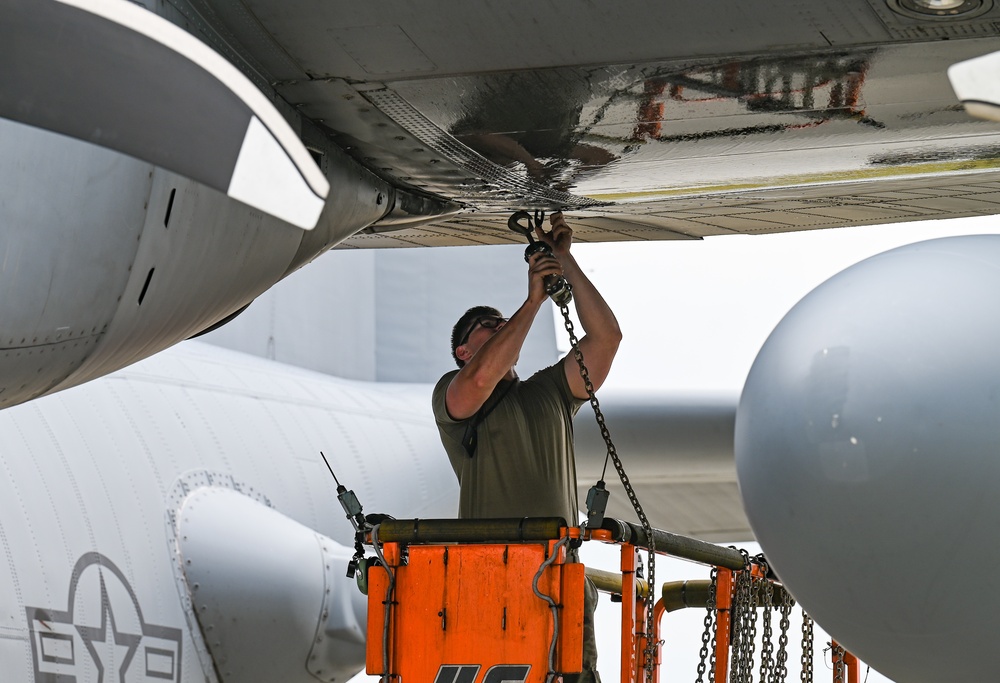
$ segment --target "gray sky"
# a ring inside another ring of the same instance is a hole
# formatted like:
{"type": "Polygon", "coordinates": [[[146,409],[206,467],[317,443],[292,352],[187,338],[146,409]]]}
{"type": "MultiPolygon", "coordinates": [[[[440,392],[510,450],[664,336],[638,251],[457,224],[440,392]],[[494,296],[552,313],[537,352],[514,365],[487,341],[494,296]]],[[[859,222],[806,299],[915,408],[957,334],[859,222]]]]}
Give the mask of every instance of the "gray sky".
{"type": "Polygon", "coordinates": [[[622,326],[624,339],[608,382],[619,387],[653,387],[687,393],[739,393],[756,354],[770,332],[790,308],[817,285],[857,261],[909,242],[956,234],[1000,233],[1000,219],[986,217],[800,232],[771,235],[711,237],[701,241],[624,243],[574,246],[574,253],[612,306],[622,326]]]}

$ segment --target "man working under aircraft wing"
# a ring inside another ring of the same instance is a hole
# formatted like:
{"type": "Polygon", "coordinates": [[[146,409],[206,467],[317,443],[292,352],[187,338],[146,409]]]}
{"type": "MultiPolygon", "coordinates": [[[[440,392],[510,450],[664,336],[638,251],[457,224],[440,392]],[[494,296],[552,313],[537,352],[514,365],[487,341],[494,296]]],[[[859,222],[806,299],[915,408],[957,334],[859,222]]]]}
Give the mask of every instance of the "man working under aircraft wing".
{"type": "MultiPolygon", "coordinates": [[[[561,274],[572,284],[575,306],[585,334],[579,343],[595,390],[601,386],[608,373],[621,339],[620,328],[611,309],[571,255],[572,231],[560,213],[552,214],[549,234],[537,229],[538,238],[550,246],[553,256],[535,253],[529,263],[527,299],[508,320],[495,309],[480,305],[469,310],[457,321],[452,334],[452,351],[459,368],[442,376],[433,392],[433,407],[441,438],[460,483],[460,518],[540,517],[557,516],[574,525],[579,518],[572,418],[588,396],[578,365],[571,355],[521,382],[514,368],[529,329],[546,298],[544,277],[561,274]]],[[[598,681],[593,627],[593,611],[596,604],[596,589],[588,581],[586,600],[584,671],[578,681],[598,681]]]]}

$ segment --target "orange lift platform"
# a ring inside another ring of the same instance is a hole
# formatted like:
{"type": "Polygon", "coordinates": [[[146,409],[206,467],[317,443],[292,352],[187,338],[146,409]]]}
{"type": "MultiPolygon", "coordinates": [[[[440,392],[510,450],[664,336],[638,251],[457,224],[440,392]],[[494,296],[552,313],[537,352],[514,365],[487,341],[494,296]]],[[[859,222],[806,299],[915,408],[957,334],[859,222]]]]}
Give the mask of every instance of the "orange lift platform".
{"type": "MultiPolygon", "coordinates": [[[[621,682],[658,681],[660,639],[658,623],[664,613],[685,607],[707,608],[713,626],[711,667],[706,680],[718,682],[753,680],[739,664],[753,659],[753,644],[746,643],[750,617],[756,622],[758,606],[791,608],[792,600],[763,564],[740,551],[653,529],[656,552],[712,566],[714,580],[666,583],[654,608],[653,648],[647,648],[646,619],[649,586],[637,574],[639,551],[648,547],[645,531],[637,525],[606,518],[601,529],[589,530],[566,526],[561,518],[461,520],[384,520],[369,532],[367,542],[375,548],[379,562],[369,561],[366,576],[368,603],[366,671],[387,683],[555,683],[582,670],[585,572],[600,590],[621,598],[621,682]],[[585,540],[618,544],[621,548],[620,573],[586,569],[571,550],[585,540]]],[[[858,683],[859,661],[834,643],[834,681],[858,683]]]]}

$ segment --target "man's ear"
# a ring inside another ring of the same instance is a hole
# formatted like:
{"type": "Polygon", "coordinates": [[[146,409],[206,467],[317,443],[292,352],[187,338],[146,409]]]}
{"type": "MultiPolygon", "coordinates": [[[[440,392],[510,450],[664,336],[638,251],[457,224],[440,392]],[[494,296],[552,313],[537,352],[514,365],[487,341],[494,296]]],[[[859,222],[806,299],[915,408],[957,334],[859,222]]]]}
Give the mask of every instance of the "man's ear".
{"type": "Polygon", "coordinates": [[[472,354],[469,350],[467,346],[463,344],[457,347],[455,351],[456,357],[466,363],[472,356],[472,354]]]}

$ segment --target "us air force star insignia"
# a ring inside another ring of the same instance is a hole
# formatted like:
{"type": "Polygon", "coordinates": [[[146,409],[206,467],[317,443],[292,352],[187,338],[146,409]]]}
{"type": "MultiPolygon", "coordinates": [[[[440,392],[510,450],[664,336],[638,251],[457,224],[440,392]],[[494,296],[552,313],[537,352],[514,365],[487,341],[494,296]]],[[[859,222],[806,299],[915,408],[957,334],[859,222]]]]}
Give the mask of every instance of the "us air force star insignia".
{"type": "Polygon", "coordinates": [[[95,681],[99,683],[154,682],[159,683],[180,681],[182,630],[146,623],[134,592],[122,572],[106,557],[97,553],[88,553],[78,560],[71,576],[67,611],[63,612],[33,607],[25,608],[30,631],[36,683],[74,683],[78,681],[95,681]]]}

